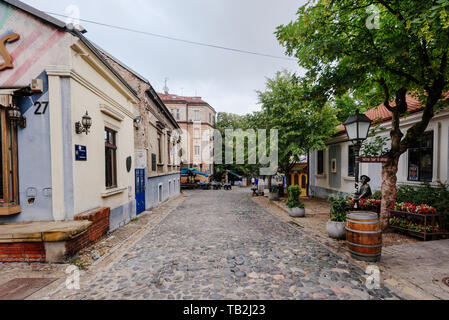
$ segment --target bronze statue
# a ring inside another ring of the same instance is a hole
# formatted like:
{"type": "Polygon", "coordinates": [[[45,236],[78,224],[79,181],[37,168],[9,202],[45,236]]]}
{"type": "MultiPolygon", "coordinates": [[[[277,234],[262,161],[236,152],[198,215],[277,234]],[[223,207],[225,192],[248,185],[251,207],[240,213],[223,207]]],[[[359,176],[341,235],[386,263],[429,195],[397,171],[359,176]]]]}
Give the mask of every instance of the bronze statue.
{"type": "Polygon", "coordinates": [[[361,179],[362,185],[359,189],[358,193],[359,197],[359,199],[367,199],[371,197],[372,195],[372,191],[369,184],[368,184],[371,180],[368,176],[364,175],[360,177],[362,178],[361,179]]]}

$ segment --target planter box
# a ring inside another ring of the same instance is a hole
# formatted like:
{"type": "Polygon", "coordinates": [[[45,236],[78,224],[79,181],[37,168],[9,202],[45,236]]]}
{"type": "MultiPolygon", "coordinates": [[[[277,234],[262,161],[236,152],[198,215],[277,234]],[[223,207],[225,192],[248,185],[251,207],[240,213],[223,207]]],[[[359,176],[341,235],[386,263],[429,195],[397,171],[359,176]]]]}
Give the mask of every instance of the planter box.
{"type": "MultiPolygon", "coordinates": [[[[400,211],[390,210],[389,213],[389,220],[394,217],[396,218],[405,219],[411,222],[425,226],[435,226],[437,223],[441,229],[442,227],[442,220],[440,214],[420,214],[400,211]]],[[[409,236],[423,239],[424,241],[433,240],[437,240],[443,237],[448,237],[449,233],[445,232],[442,230],[439,232],[426,232],[428,231],[419,232],[415,231],[395,225],[389,223],[389,227],[395,231],[399,233],[409,235],[409,236]]]]}

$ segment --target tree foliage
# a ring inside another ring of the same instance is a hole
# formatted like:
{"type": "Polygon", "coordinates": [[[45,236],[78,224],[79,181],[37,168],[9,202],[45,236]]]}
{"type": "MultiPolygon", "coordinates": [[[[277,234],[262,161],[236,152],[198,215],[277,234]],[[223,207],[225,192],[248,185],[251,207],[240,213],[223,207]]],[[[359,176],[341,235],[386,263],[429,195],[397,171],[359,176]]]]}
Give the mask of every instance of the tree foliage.
{"type": "Polygon", "coordinates": [[[414,127],[397,146],[393,145],[392,153],[404,152],[415,140],[416,135],[423,131],[436,110],[447,103],[440,101],[443,93],[449,89],[448,82],[447,58],[449,42],[449,0],[429,1],[413,1],[399,0],[391,1],[369,0],[345,0],[339,1],[322,0],[310,2],[299,9],[297,20],[277,28],[277,36],[289,55],[294,54],[299,60],[299,64],[307,70],[307,77],[323,90],[329,96],[341,96],[350,89],[360,96],[373,93],[374,88],[377,97],[381,96],[387,108],[400,116],[407,113],[406,93],[413,93],[423,102],[426,109],[423,115],[423,122],[414,127]],[[370,29],[367,26],[374,7],[379,11],[379,28],[370,29]],[[391,105],[391,100],[395,100],[397,107],[391,105]]]}
{"type": "Polygon", "coordinates": [[[444,95],[449,89],[448,51],[449,47],[449,0],[432,0],[420,1],[398,0],[314,0],[299,8],[296,21],[278,27],[276,34],[279,41],[285,46],[287,54],[297,56],[300,65],[307,70],[306,78],[327,96],[341,96],[349,90],[356,96],[375,100],[382,99],[385,106],[392,114],[391,145],[387,153],[389,161],[383,164],[383,195],[382,214],[385,216],[387,206],[393,201],[396,194],[397,170],[400,155],[416,144],[437,111],[448,105],[444,95]],[[407,94],[412,94],[422,102],[423,110],[421,120],[415,124],[404,134],[400,129],[400,121],[408,112],[407,94]]]}
{"type": "Polygon", "coordinates": [[[299,160],[299,156],[308,154],[309,151],[320,148],[325,148],[324,142],[335,132],[338,121],[336,116],[337,110],[322,96],[318,95],[310,89],[307,83],[297,76],[286,71],[276,73],[275,77],[271,79],[267,79],[266,90],[258,93],[262,111],[260,119],[267,129],[277,129],[279,140],[279,171],[284,174],[288,173],[299,160]]]}
{"type": "Polygon", "coordinates": [[[258,114],[257,112],[245,115],[240,115],[223,112],[218,112],[217,117],[216,128],[220,133],[222,137],[222,164],[216,164],[215,169],[217,178],[222,179],[227,169],[245,176],[257,177],[258,175],[259,166],[256,164],[248,164],[248,153],[257,152],[257,148],[249,150],[249,146],[246,139],[245,141],[244,152],[244,156],[245,164],[237,164],[236,159],[237,159],[236,148],[236,140],[228,141],[225,138],[227,129],[238,130],[238,129],[242,130],[255,129],[258,123],[258,114]],[[226,164],[225,157],[226,151],[226,147],[233,149],[233,164],[226,164]]]}

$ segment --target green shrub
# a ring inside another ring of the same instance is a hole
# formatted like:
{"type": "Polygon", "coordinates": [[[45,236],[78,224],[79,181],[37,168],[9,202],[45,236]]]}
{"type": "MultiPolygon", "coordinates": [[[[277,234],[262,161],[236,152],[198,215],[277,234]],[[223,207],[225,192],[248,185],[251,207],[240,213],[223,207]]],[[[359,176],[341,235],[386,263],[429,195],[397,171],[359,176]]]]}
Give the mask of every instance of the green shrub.
{"type": "Polygon", "coordinates": [[[428,183],[424,183],[418,186],[413,186],[403,185],[398,188],[397,198],[397,202],[411,203],[419,205],[426,204],[435,208],[437,212],[442,216],[443,222],[443,226],[445,230],[449,230],[449,185],[440,183],[440,184],[434,187],[428,183]]]}
{"type": "Polygon", "coordinates": [[[330,210],[331,216],[332,214],[331,221],[340,222],[345,222],[346,220],[346,211],[348,207],[348,199],[345,197],[340,193],[336,195],[331,195],[328,199],[331,205],[330,210]]]}
{"type": "Polygon", "coordinates": [[[371,199],[380,200],[382,200],[382,192],[380,191],[375,191],[373,195],[372,194],[371,199]]]}
{"type": "Polygon", "coordinates": [[[286,203],[287,207],[291,209],[294,208],[305,208],[305,206],[304,204],[300,202],[299,198],[302,192],[301,188],[299,186],[295,185],[296,186],[290,186],[288,190],[289,190],[289,195],[288,199],[286,203]]]}

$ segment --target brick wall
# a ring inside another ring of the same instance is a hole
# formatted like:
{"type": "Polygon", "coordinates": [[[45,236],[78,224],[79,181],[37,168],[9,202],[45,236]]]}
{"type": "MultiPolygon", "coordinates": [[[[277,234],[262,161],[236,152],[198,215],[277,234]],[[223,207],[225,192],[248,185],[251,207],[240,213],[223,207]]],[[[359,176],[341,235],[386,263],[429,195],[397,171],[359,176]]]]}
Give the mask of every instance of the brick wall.
{"type": "Polygon", "coordinates": [[[101,208],[84,214],[73,217],[75,221],[87,220],[92,222],[92,225],[80,236],[75,239],[66,242],[66,253],[70,256],[75,254],[79,251],[87,247],[91,243],[106,235],[109,230],[110,226],[110,208],[101,208]]]}
{"type": "Polygon", "coordinates": [[[0,243],[0,262],[45,262],[46,256],[44,243],[41,242],[37,243],[0,243]]]}

